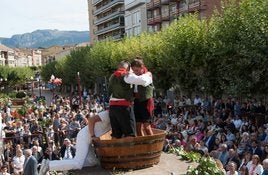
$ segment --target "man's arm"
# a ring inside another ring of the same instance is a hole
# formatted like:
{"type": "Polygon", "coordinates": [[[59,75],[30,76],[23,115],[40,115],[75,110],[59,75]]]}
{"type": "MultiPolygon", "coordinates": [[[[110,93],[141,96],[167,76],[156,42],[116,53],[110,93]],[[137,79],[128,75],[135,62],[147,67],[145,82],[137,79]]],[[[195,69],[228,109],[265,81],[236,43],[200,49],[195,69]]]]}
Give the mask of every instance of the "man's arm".
{"type": "Polygon", "coordinates": [[[147,73],[140,75],[139,76],[133,73],[130,73],[124,77],[124,81],[129,84],[140,85],[144,86],[145,87],[152,83],[153,82],[152,77],[152,76],[151,72],[147,72],[147,73]]]}

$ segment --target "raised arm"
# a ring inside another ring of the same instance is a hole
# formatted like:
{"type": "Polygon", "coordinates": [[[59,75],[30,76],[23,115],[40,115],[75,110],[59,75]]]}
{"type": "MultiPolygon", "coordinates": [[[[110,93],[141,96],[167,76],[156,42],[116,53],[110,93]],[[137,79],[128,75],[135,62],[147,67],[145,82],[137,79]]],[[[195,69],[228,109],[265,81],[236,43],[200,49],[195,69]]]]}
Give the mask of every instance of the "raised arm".
{"type": "Polygon", "coordinates": [[[145,73],[141,75],[139,75],[139,76],[133,73],[129,73],[124,77],[124,81],[129,84],[140,85],[144,86],[145,87],[149,85],[153,82],[152,77],[152,76],[151,72],[146,72],[148,73],[145,73]]]}

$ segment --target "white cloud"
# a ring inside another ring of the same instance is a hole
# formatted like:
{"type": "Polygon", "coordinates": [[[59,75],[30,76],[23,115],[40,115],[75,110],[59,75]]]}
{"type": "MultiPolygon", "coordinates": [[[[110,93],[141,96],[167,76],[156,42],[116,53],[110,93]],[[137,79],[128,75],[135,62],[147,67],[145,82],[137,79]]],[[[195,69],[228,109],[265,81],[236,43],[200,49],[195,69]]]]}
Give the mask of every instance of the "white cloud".
{"type": "Polygon", "coordinates": [[[19,34],[33,31],[37,29],[48,29],[71,30],[88,30],[88,19],[87,4],[87,0],[23,0],[1,0],[0,3],[1,10],[0,11],[0,18],[1,22],[0,33],[0,37],[9,37],[15,34],[19,34]]]}

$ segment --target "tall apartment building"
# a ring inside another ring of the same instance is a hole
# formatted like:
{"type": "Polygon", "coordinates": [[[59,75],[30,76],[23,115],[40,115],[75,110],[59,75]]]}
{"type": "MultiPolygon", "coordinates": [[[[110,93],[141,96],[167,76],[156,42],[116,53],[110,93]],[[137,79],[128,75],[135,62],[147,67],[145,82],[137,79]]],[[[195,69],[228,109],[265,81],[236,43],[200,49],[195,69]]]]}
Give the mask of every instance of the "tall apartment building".
{"type": "Polygon", "coordinates": [[[89,23],[91,43],[95,43],[96,41],[100,41],[105,39],[110,38],[113,40],[118,40],[124,37],[125,33],[124,16],[124,0],[88,0],[89,23]]]}
{"type": "Polygon", "coordinates": [[[173,20],[182,16],[186,14],[187,13],[193,13],[197,12],[200,19],[202,19],[208,17],[213,13],[214,9],[220,7],[220,1],[222,0],[148,0],[147,3],[148,27],[148,31],[152,32],[159,31],[169,25],[173,20]]]}
{"type": "Polygon", "coordinates": [[[125,0],[125,30],[126,36],[130,37],[131,36],[136,36],[143,32],[147,31],[147,17],[146,0],[125,0]]]}
{"type": "Polygon", "coordinates": [[[88,0],[89,21],[91,42],[92,44],[99,41],[109,38],[113,40],[119,40],[126,36],[135,36],[145,31],[152,32],[160,31],[163,28],[169,26],[172,21],[188,13],[197,13],[200,19],[202,19],[210,16],[216,8],[220,7],[220,0],[88,0]]]}

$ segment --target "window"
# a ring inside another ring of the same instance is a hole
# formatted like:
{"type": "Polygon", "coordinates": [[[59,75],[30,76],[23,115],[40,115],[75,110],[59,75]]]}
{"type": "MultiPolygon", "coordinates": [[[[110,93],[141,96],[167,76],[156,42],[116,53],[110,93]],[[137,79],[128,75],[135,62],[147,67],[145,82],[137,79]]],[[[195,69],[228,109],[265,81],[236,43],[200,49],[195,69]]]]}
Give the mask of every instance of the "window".
{"type": "Polygon", "coordinates": [[[133,25],[139,25],[141,22],[141,15],[140,11],[135,11],[137,12],[134,12],[132,16],[133,16],[133,25]]]}
{"type": "Polygon", "coordinates": [[[140,34],[141,32],[141,26],[136,26],[138,27],[134,27],[133,30],[133,35],[136,36],[140,34]]]}
{"type": "Polygon", "coordinates": [[[131,28],[132,26],[132,18],[131,14],[126,16],[125,17],[125,27],[127,28],[131,28]]]}
{"type": "Polygon", "coordinates": [[[164,16],[168,16],[169,14],[169,7],[167,6],[162,6],[162,10],[161,8],[162,14],[164,16]]]}
{"type": "Polygon", "coordinates": [[[126,29],[125,32],[127,36],[128,37],[132,36],[132,29],[130,28],[131,29],[126,29]]]}

